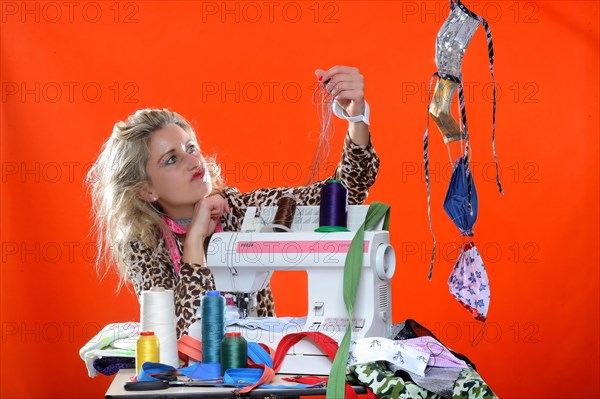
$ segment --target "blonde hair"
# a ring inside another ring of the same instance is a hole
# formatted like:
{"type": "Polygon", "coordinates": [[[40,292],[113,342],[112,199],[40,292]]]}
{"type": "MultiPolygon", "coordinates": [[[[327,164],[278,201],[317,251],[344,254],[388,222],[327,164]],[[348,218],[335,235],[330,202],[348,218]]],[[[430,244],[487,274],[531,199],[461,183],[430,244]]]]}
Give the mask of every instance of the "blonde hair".
{"type": "MultiPolygon", "coordinates": [[[[190,124],[180,115],[166,109],[143,109],[128,117],[126,121],[120,121],[115,124],[111,136],[102,147],[99,157],[88,173],[87,180],[92,200],[92,216],[94,220],[94,230],[97,236],[97,250],[96,267],[99,273],[104,267],[106,272],[114,264],[120,277],[120,288],[126,277],[126,268],[125,257],[132,242],[137,241],[147,248],[155,249],[159,243],[161,229],[167,226],[161,218],[161,211],[157,206],[143,199],[140,195],[140,189],[149,179],[145,169],[149,156],[149,140],[154,132],[171,124],[175,124],[182,128],[197,143],[196,135],[190,124]]],[[[214,194],[219,191],[223,184],[219,168],[212,157],[207,160],[207,169],[211,177],[214,194]]]]}

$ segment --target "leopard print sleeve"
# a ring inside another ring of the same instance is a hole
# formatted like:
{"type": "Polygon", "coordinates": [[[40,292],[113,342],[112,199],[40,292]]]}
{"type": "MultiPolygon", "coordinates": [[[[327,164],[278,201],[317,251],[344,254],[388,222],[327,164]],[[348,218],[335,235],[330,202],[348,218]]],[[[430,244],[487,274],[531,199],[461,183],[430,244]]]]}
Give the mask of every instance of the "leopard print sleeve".
{"type": "Polygon", "coordinates": [[[370,140],[367,146],[356,145],[351,139],[349,133],[346,136],[343,149],[342,158],[334,173],[333,178],[342,180],[348,189],[348,199],[349,205],[357,205],[361,204],[366,200],[370,188],[375,182],[379,169],[380,161],[374,149],[370,140]]]}
{"type": "MultiPolygon", "coordinates": [[[[259,189],[243,194],[237,189],[233,187],[226,187],[221,194],[228,202],[232,212],[224,217],[223,226],[226,231],[239,231],[246,211],[249,206],[275,206],[282,196],[289,193],[294,194],[297,200],[297,205],[303,206],[312,205],[318,205],[320,201],[320,190],[327,180],[321,180],[307,186],[271,188],[259,189]]],[[[380,161],[371,143],[366,146],[356,145],[347,133],[344,143],[342,157],[331,178],[341,180],[348,189],[348,199],[350,205],[362,204],[366,200],[370,188],[374,183],[378,173],[380,161]]]]}
{"type": "MultiPolygon", "coordinates": [[[[215,290],[212,274],[209,269],[201,265],[179,262],[179,274],[177,274],[164,241],[160,240],[158,246],[154,250],[144,247],[140,242],[132,242],[126,258],[126,267],[127,275],[133,286],[139,301],[142,291],[149,290],[154,287],[161,287],[174,291],[177,336],[178,338],[187,333],[188,327],[197,320],[196,311],[200,305],[200,298],[206,290],[215,290]]],[[[176,241],[180,251],[182,250],[181,240],[177,239],[176,241]]]]}
{"type": "MultiPolygon", "coordinates": [[[[321,180],[307,186],[271,188],[260,189],[243,194],[235,187],[227,187],[220,193],[228,202],[232,212],[222,218],[222,223],[224,231],[239,231],[246,211],[249,206],[275,206],[281,196],[290,193],[296,196],[298,206],[318,205],[320,201],[320,190],[327,180],[321,180]]],[[[348,189],[349,205],[362,204],[366,199],[370,188],[374,183],[378,173],[380,161],[371,143],[366,146],[361,146],[353,143],[348,132],[345,139],[343,151],[341,159],[331,178],[341,180],[348,189]]],[[[270,287],[257,294],[259,316],[274,316],[274,303],[270,287]]]]}

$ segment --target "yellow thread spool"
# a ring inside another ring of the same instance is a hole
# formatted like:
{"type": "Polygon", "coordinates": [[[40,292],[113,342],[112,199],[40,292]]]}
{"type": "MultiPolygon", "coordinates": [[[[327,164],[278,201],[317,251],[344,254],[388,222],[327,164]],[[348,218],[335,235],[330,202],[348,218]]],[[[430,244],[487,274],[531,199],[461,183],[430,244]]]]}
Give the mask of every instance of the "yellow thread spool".
{"type": "Polygon", "coordinates": [[[160,362],[159,342],[158,337],[152,332],[141,332],[137,342],[136,347],[136,374],[139,374],[142,365],[146,362],[160,362]]]}

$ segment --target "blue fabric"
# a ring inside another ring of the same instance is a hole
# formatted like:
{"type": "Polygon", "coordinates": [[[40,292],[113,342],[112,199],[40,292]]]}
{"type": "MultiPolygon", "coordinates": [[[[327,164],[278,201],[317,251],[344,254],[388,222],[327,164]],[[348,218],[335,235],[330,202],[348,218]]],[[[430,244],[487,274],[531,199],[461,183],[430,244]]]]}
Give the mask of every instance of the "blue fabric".
{"type": "Polygon", "coordinates": [[[235,368],[226,370],[223,379],[223,383],[232,384],[239,384],[246,383],[250,385],[257,383],[263,374],[263,368],[235,368]]]}
{"type": "MultiPolygon", "coordinates": [[[[169,365],[160,363],[146,362],[141,367],[137,377],[138,382],[149,381],[157,381],[158,379],[149,374],[169,373],[176,370],[190,379],[199,380],[214,380],[220,378],[220,363],[209,364],[203,363],[197,363],[188,367],[177,369],[169,365]]],[[[258,382],[263,373],[263,368],[240,368],[236,369],[227,369],[221,383],[225,384],[243,386],[252,385],[258,382]]],[[[321,383],[315,384],[274,385],[266,384],[257,388],[280,389],[309,388],[324,385],[321,383]]]]}
{"type": "Polygon", "coordinates": [[[193,367],[189,375],[182,372],[185,375],[192,379],[197,380],[210,380],[219,379],[221,376],[221,363],[197,363],[194,365],[189,367],[189,368],[193,367]]]}
{"type": "Polygon", "coordinates": [[[257,343],[253,342],[248,342],[248,357],[256,364],[263,364],[270,368],[273,368],[273,361],[269,353],[261,346],[257,343]]]}
{"type": "Polygon", "coordinates": [[[477,194],[471,171],[464,157],[461,157],[456,160],[449,185],[443,205],[445,211],[461,232],[464,235],[473,236],[473,227],[477,219],[478,213],[478,201],[477,194]]]}
{"type": "Polygon", "coordinates": [[[151,376],[150,374],[157,374],[176,370],[175,368],[169,365],[164,364],[160,363],[148,362],[143,363],[137,376],[137,381],[141,382],[144,381],[155,381],[158,379],[151,376]]]}
{"type": "Polygon", "coordinates": [[[138,381],[156,381],[157,379],[150,374],[156,374],[174,371],[176,370],[190,379],[199,380],[215,380],[220,378],[220,363],[209,364],[203,363],[197,363],[191,366],[178,369],[166,364],[149,362],[145,362],[140,369],[137,378],[138,381]]]}
{"type": "MultiPolygon", "coordinates": [[[[224,384],[243,384],[252,385],[257,383],[263,374],[263,368],[235,368],[235,369],[227,369],[222,379],[224,384]]],[[[263,389],[289,389],[310,388],[323,385],[323,383],[318,383],[316,384],[305,384],[283,385],[278,385],[264,384],[257,387],[263,389]]]]}

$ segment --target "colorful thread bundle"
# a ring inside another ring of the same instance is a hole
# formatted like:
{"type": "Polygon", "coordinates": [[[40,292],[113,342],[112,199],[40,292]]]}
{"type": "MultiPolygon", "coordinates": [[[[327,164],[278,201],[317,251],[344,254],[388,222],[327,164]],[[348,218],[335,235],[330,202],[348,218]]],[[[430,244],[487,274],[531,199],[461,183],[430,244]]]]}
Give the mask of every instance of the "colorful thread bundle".
{"type": "Polygon", "coordinates": [[[308,186],[313,180],[318,171],[322,159],[326,158],[329,153],[329,145],[330,139],[334,132],[332,120],[334,97],[331,93],[335,86],[335,83],[331,82],[331,86],[328,90],[327,86],[331,81],[322,82],[318,83],[313,94],[313,103],[315,103],[320,124],[319,142],[313,158],[311,173],[307,182],[308,186]]]}

